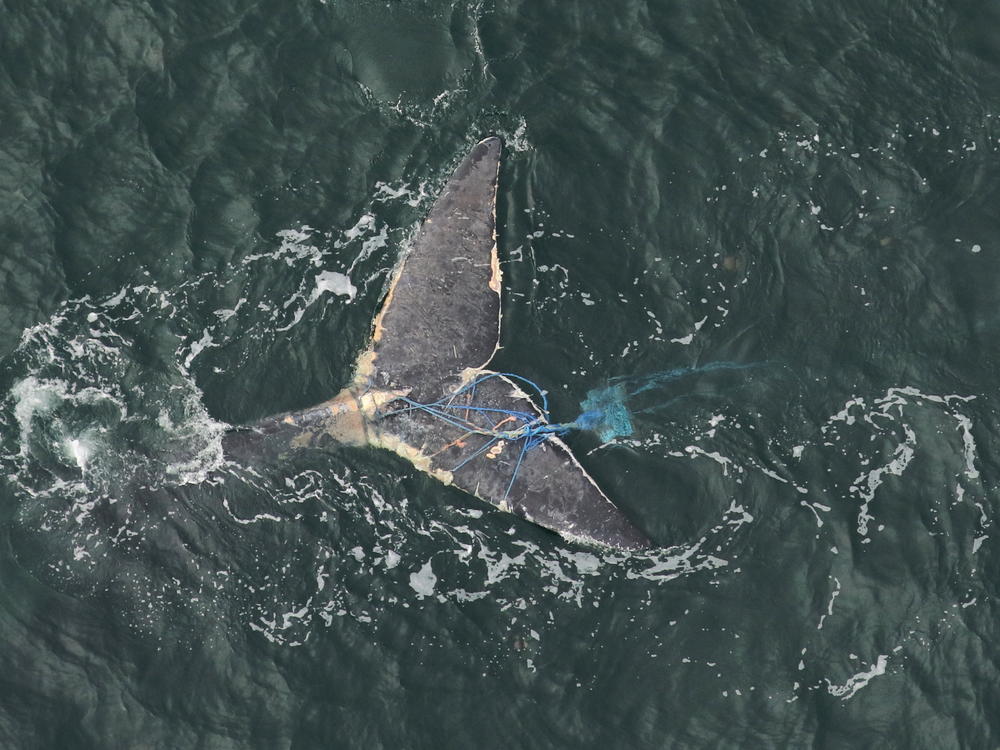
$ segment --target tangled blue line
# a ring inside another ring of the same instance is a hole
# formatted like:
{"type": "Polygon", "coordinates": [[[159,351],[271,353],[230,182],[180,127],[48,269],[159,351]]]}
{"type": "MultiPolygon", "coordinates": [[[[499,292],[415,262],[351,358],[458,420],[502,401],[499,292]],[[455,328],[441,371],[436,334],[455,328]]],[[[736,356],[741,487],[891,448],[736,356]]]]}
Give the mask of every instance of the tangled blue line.
{"type": "Polygon", "coordinates": [[[575,423],[551,424],[547,397],[541,387],[529,379],[513,373],[489,373],[480,376],[439,400],[425,404],[406,397],[397,398],[406,406],[381,414],[382,418],[404,413],[419,412],[424,413],[469,434],[482,435],[490,439],[451,469],[452,473],[484,453],[500,441],[520,442],[520,451],[504,495],[506,501],[527,452],[540,445],[553,435],[561,435],[576,427],[575,423]],[[468,392],[472,398],[480,384],[498,377],[508,378],[526,386],[541,400],[540,415],[531,412],[473,405],[454,402],[457,398],[468,392]],[[469,414],[496,419],[502,416],[499,425],[512,420],[518,425],[511,429],[500,429],[496,427],[485,427],[468,418],[469,414]]]}

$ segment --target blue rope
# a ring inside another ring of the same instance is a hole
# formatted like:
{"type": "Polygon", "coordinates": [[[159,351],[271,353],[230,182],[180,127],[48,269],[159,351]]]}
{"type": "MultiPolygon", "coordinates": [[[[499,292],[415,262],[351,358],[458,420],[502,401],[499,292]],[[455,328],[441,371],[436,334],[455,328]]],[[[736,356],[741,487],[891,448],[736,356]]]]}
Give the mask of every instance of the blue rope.
{"type": "Polygon", "coordinates": [[[525,454],[530,448],[527,440],[523,444],[509,482],[504,495],[504,500],[506,500],[516,478],[525,454]]]}
{"type": "Polygon", "coordinates": [[[539,446],[551,436],[564,434],[578,425],[574,423],[564,424],[551,424],[547,396],[539,386],[528,378],[512,373],[488,373],[477,378],[453,392],[436,401],[425,404],[406,397],[397,398],[405,406],[380,414],[380,419],[406,413],[421,412],[469,434],[486,436],[490,439],[450,470],[456,471],[501,441],[520,442],[520,451],[503,499],[507,499],[527,452],[539,446]],[[457,398],[468,392],[471,400],[480,384],[498,377],[503,377],[527,386],[541,401],[540,415],[524,411],[474,405],[470,403],[456,403],[457,398]],[[468,415],[496,418],[502,416],[501,424],[513,420],[518,426],[512,429],[500,429],[496,426],[488,427],[473,421],[468,415]]]}

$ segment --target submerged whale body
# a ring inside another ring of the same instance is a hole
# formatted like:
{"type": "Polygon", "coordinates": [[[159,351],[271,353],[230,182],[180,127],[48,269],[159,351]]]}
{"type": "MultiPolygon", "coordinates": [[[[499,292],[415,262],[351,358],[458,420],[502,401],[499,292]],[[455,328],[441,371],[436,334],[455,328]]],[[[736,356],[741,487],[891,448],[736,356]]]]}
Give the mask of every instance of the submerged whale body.
{"type": "Polygon", "coordinates": [[[417,468],[498,507],[573,539],[621,549],[651,548],[652,542],[612,503],[554,432],[546,432],[548,411],[532,402],[521,379],[485,369],[500,345],[501,281],[495,230],[495,202],[502,141],[494,136],[478,143],[458,167],[433,206],[410,249],[397,269],[374,325],[370,347],[359,356],[352,383],[333,399],[311,408],[272,417],[229,433],[223,442],[228,453],[246,457],[258,450],[317,447],[330,442],[389,449],[413,463],[417,468]]]}

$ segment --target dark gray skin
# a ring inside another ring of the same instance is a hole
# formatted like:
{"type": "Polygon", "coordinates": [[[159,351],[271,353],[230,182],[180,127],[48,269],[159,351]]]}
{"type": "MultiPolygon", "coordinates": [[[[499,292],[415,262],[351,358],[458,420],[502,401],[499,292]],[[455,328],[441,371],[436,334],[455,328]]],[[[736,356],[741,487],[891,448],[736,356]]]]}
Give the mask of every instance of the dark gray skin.
{"type": "MultiPolygon", "coordinates": [[[[371,347],[360,355],[353,383],[334,399],[309,409],[277,416],[229,434],[224,443],[228,453],[247,456],[263,447],[317,447],[330,442],[387,448],[406,458],[418,468],[481,499],[572,539],[624,550],[646,549],[654,546],[605,495],[557,436],[522,454],[517,440],[503,440],[464,463],[493,437],[457,428],[400,400],[402,396],[424,404],[451,397],[454,404],[541,414],[528,397],[509,378],[497,376],[459,393],[465,385],[491,371],[484,369],[499,347],[501,279],[495,233],[495,202],[502,141],[494,136],[481,141],[460,164],[432,208],[396,274],[374,325],[371,347]]],[[[501,425],[502,415],[477,420],[486,429],[508,429],[517,425],[501,425]]]]}

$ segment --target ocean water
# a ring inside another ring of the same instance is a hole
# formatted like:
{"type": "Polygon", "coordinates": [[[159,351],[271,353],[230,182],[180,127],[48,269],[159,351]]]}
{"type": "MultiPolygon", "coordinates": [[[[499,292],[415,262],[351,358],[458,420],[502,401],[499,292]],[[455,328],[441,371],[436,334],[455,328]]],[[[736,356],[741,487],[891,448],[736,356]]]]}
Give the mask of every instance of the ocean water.
{"type": "Polygon", "coordinates": [[[285,3],[5,0],[0,6],[0,740],[2,748],[997,748],[1000,744],[997,373],[1000,327],[1000,8],[983,2],[683,2],[289,0],[285,3]],[[544,385],[556,419],[571,419],[592,388],[722,361],[751,368],[702,373],[646,391],[631,434],[605,443],[584,432],[568,438],[590,473],[663,549],[634,557],[575,545],[433,481],[389,453],[345,448],[250,465],[226,465],[219,445],[225,427],[325,400],[347,382],[393,268],[444,181],[472,143],[493,132],[505,138],[497,216],[505,277],[503,347],[494,364],[544,385]]]}

